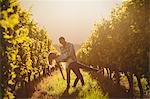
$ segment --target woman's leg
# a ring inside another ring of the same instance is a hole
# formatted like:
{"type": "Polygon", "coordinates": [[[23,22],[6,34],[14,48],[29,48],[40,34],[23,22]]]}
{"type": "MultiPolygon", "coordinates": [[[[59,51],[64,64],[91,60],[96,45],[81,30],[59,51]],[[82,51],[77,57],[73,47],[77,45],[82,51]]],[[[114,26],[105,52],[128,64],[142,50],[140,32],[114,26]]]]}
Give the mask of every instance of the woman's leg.
{"type": "Polygon", "coordinates": [[[97,72],[98,70],[94,68],[92,68],[80,62],[75,63],[79,66],[78,67],[88,71],[92,71],[97,72]]]}

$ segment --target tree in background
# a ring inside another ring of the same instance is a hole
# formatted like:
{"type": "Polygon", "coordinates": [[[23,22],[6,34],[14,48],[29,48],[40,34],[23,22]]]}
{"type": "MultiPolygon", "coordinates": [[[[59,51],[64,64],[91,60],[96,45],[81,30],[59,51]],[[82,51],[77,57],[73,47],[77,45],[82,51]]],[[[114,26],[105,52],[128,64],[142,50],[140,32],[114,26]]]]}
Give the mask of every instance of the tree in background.
{"type": "Polygon", "coordinates": [[[2,97],[9,98],[13,98],[16,96],[16,92],[18,89],[23,87],[27,83],[35,79],[37,75],[37,73],[45,72],[46,69],[48,68],[47,57],[51,47],[51,41],[48,37],[48,33],[47,32],[44,28],[40,28],[34,21],[30,19],[31,14],[30,11],[25,10],[21,8],[20,3],[19,4],[17,0],[0,0],[0,10],[1,8],[0,17],[0,31],[1,29],[0,38],[0,42],[1,40],[0,46],[1,58],[0,56],[1,68],[0,66],[1,72],[1,76],[0,80],[1,80],[2,93],[2,97]]]}
{"type": "Polygon", "coordinates": [[[95,28],[92,35],[85,44],[83,44],[81,48],[78,52],[78,59],[83,62],[92,66],[102,68],[109,68],[110,70],[115,72],[115,76],[117,79],[118,84],[119,82],[119,76],[122,71],[127,77],[129,82],[130,87],[129,91],[132,95],[133,93],[133,74],[137,79],[140,92],[142,98],[144,94],[142,85],[141,80],[141,78],[146,78],[147,82],[147,87],[149,87],[149,67],[148,63],[149,55],[149,36],[150,30],[148,29],[149,27],[149,19],[150,21],[149,14],[149,1],[147,0],[129,0],[124,2],[123,2],[122,6],[115,9],[113,9],[111,14],[110,19],[106,20],[107,19],[102,19],[99,23],[95,25],[95,28]]]}

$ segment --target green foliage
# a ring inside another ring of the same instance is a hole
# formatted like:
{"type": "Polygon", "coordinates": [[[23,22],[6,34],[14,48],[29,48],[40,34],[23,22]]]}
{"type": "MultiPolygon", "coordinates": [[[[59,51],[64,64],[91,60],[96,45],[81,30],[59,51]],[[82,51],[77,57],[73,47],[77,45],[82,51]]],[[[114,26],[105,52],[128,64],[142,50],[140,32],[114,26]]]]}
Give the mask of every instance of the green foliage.
{"type": "Polygon", "coordinates": [[[97,24],[95,24],[95,29],[94,27],[93,33],[86,43],[82,45],[81,49],[78,52],[78,59],[83,62],[90,65],[94,66],[98,66],[100,68],[108,67],[110,68],[114,68],[120,71],[130,72],[139,76],[140,77],[144,77],[148,79],[149,77],[148,58],[149,60],[149,35],[150,31],[148,28],[149,22],[148,1],[146,0],[131,0],[123,2],[122,6],[112,10],[111,15],[109,20],[103,19],[97,24]]]}
{"type": "Polygon", "coordinates": [[[0,37],[1,44],[0,42],[1,56],[1,70],[2,76],[1,78],[2,94],[4,98],[11,98],[9,99],[15,98],[16,93],[15,93],[17,89],[23,87],[25,83],[30,82],[28,81],[33,80],[33,76],[36,76],[36,73],[41,72],[43,69],[48,68],[47,57],[51,47],[51,41],[48,37],[47,31],[43,28],[40,28],[34,21],[30,19],[30,11],[28,11],[21,9],[20,5],[17,0],[1,0],[0,3],[0,10],[1,8],[0,17],[0,28],[1,32],[0,37]]]}

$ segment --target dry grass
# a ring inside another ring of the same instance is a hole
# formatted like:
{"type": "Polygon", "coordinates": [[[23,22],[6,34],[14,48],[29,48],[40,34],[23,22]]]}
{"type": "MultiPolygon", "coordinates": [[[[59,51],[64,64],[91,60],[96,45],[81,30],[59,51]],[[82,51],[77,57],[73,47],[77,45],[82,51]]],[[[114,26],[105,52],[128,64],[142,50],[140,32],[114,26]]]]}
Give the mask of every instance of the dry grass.
{"type": "MultiPolygon", "coordinates": [[[[103,94],[103,93],[100,88],[97,84],[97,82],[91,78],[89,74],[83,71],[82,72],[85,82],[85,86],[82,87],[80,81],[78,83],[76,88],[70,87],[69,92],[68,90],[68,94],[66,94],[64,93],[66,88],[66,80],[63,80],[61,75],[59,71],[57,71],[52,74],[54,76],[50,76],[43,79],[38,85],[35,92],[34,93],[31,99],[38,99],[36,98],[45,99],[62,98],[77,98],[84,99],[82,98],[91,99],[99,99],[99,98],[103,99],[107,98],[107,96],[103,94]]],[[[71,74],[71,86],[72,86],[74,81],[76,77],[74,73],[72,71],[71,74]]],[[[66,75],[65,71],[62,72],[66,75]]]]}

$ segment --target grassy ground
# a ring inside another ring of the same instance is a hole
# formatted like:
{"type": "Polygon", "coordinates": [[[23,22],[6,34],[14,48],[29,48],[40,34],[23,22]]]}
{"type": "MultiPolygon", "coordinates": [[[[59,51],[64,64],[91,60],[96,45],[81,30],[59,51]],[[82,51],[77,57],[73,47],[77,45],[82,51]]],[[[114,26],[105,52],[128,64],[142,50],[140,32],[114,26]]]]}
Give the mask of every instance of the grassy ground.
{"type": "MultiPolygon", "coordinates": [[[[90,76],[87,72],[81,71],[81,72],[83,75],[85,82],[85,86],[82,87],[81,84],[80,80],[75,88],[71,87],[70,88],[68,92],[67,94],[65,90],[66,88],[66,80],[63,80],[61,75],[59,71],[57,71],[53,73],[52,76],[50,76],[44,79],[38,84],[37,88],[32,97],[32,99],[37,98],[42,98],[40,99],[45,98],[43,99],[48,98],[48,99],[53,98],[66,98],[64,99],[68,98],[71,99],[75,98],[84,99],[82,98],[87,99],[106,99],[107,97],[107,95],[104,95],[104,94],[101,90],[96,81],[90,77],[90,76]]],[[[71,70],[71,86],[72,86],[74,81],[76,77],[74,73],[71,70]]],[[[63,71],[64,75],[66,75],[65,71],[63,71]]]]}

